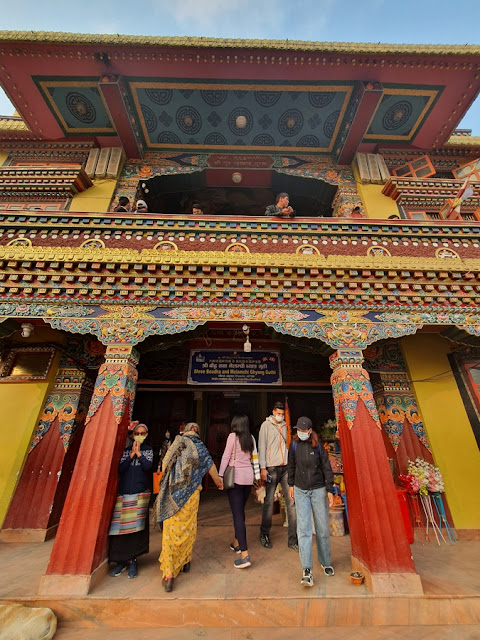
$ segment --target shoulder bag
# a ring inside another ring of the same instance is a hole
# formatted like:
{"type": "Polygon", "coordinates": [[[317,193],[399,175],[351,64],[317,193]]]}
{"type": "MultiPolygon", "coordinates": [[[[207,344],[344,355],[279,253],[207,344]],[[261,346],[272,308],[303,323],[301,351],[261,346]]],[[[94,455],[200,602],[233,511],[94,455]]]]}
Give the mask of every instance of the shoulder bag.
{"type": "Polygon", "coordinates": [[[223,482],[224,490],[229,490],[234,488],[235,480],[235,469],[236,449],[237,439],[235,436],[234,451],[234,465],[228,465],[225,470],[223,477],[223,482]]]}

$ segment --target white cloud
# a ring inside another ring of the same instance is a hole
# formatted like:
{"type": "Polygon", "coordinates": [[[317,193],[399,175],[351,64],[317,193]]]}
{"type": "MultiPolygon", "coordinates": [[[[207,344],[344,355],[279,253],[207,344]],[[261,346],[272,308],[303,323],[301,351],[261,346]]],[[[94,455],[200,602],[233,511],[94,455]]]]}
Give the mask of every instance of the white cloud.
{"type": "Polygon", "coordinates": [[[295,3],[282,0],[203,0],[179,0],[175,3],[162,0],[152,0],[153,9],[158,19],[168,25],[168,31],[181,35],[210,36],[232,38],[249,38],[304,39],[312,37],[314,32],[325,38],[323,30],[337,0],[299,0],[295,3]],[[300,35],[305,32],[305,36],[300,35]]]}

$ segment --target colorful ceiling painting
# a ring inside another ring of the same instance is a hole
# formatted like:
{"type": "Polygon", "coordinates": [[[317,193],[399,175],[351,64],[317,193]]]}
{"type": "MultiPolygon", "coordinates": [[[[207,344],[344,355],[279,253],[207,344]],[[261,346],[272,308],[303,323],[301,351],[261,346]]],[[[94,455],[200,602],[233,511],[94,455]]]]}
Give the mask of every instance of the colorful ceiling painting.
{"type": "Polygon", "coordinates": [[[411,141],[413,137],[426,118],[429,112],[442,92],[442,87],[407,88],[407,87],[396,88],[384,84],[384,94],[373,116],[363,140],[375,141],[388,140],[411,141]]]}
{"type": "Polygon", "coordinates": [[[74,80],[67,80],[63,78],[49,78],[35,77],[34,80],[52,112],[65,134],[78,136],[79,134],[100,135],[116,135],[116,131],[109,118],[108,111],[98,87],[98,79],[91,79],[81,78],[74,80]]]}
{"type": "Polygon", "coordinates": [[[354,85],[251,84],[230,83],[186,82],[179,80],[173,82],[139,81],[130,81],[126,83],[130,90],[140,122],[147,147],[154,149],[177,148],[218,148],[263,150],[268,149],[289,149],[293,148],[327,153],[332,151],[354,85]]]}

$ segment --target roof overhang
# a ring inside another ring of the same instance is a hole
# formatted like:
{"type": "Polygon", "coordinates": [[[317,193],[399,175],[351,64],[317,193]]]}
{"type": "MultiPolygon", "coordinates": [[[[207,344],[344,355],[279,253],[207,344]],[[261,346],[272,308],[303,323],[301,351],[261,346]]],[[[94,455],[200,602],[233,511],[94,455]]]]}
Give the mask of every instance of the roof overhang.
{"type": "MultiPolygon", "coordinates": [[[[334,156],[339,163],[348,164],[356,151],[372,152],[379,146],[430,149],[444,145],[480,90],[480,46],[400,45],[212,39],[208,38],[164,38],[0,31],[0,82],[25,122],[25,129],[16,133],[49,140],[93,140],[100,146],[122,145],[129,157],[141,157],[145,151],[186,151],[198,153],[217,151],[314,153],[334,156]]],[[[0,140],[8,137],[4,126],[0,128],[0,140]]]]}

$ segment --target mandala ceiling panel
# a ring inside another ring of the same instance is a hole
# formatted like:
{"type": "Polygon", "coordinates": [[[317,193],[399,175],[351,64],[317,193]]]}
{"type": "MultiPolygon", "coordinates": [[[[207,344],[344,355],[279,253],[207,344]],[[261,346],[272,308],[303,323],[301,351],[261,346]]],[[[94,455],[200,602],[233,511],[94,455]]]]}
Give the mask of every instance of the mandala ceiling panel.
{"type": "Polygon", "coordinates": [[[74,80],[68,80],[61,78],[50,79],[36,77],[35,81],[50,109],[66,135],[92,134],[115,135],[116,131],[109,118],[108,111],[98,88],[98,79],[90,78],[91,79],[81,78],[74,80]]]}
{"type": "Polygon", "coordinates": [[[131,78],[128,85],[140,122],[147,147],[157,149],[179,145],[190,148],[224,146],[234,148],[302,148],[324,152],[331,152],[341,126],[344,114],[353,89],[353,83],[325,85],[319,84],[246,84],[176,81],[137,81],[131,78]]]}

